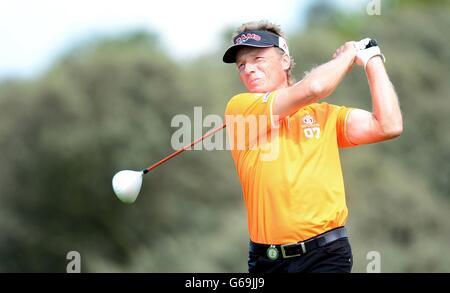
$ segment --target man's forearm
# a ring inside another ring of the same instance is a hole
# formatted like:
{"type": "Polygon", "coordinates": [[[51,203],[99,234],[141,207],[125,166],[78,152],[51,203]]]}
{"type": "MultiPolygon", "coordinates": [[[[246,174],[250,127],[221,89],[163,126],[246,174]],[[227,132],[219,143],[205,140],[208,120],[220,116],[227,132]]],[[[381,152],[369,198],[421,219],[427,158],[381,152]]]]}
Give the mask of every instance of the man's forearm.
{"type": "MultiPolygon", "coordinates": [[[[304,83],[303,86],[309,87],[316,101],[320,99],[324,98],[330,95],[337,87],[340,83],[350,67],[353,63],[353,59],[352,56],[347,55],[343,55],[330,61],[315,68],[308,74],[305,77],[301,82],[304,83]]],[[[299,86],[301,86],[297,83],[294,87],[299,86]]]]}
{"type": "Polygon", "coordinates": [[[373,113],[384,133],[396,136],[396,133],[401,133],[403,125],[401,112],[397,95],[391,82],[390,81],[384,66],[383,62],[380,57],[373,57],[368,63],[366,69],[366,73],[372,97],[373,113]]]}
{"type": "Polygon", "coordinates": [[[330,95],[337,87],[353,63],[355,54],[353,45],[347,45],[346,49],[336,57],[330,61],[315,68],[303,78],[303,79],[292,86],[279,90],[274,109],[274,113],[282,118],[292,113],[305,106],[315,102],[330,95]]]}

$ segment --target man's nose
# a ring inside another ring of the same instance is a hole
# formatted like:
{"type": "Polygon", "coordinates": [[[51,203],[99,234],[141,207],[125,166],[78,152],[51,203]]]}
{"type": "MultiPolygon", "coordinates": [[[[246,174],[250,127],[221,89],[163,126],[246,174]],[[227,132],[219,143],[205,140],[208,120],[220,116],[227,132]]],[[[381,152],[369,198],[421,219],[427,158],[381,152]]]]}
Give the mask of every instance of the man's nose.
{"type": "Polygon", "coordinates": [[[248,62],[245,66],[245,72],[246,74],[255,72],[256,67],[255,64],[249,63],[248,62]]]}

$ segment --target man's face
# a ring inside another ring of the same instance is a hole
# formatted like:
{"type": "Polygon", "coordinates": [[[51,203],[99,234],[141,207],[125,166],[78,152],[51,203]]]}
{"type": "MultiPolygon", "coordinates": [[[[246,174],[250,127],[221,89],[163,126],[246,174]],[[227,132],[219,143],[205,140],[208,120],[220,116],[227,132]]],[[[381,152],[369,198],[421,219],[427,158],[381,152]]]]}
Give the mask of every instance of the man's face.
{"type": "Polygon", "coordinates": [[[238,51],[236,58],[236,63],[240,78],[247,90],[252,93],[263,93],[275,90],[287,86],[286,65],[286,61],[280,53],[278,49],[274,47],[265,48],[245,47],[238,51]]]}

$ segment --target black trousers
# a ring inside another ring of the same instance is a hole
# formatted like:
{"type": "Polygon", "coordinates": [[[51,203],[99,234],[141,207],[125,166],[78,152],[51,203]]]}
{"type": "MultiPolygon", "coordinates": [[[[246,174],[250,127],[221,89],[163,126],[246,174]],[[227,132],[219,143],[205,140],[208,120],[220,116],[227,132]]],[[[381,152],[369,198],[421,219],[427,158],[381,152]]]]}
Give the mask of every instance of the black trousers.
{"type": "Polygon", "coordinates": [[[353,257],[350,244],[347,238],[341,238],[321,247],[317,248],[301,256],[283,259],[271,260],[266,256],[258,255],[249,250],[248,269],[250,273],[306,273],[350,273],[353,265],[353,257]]]}

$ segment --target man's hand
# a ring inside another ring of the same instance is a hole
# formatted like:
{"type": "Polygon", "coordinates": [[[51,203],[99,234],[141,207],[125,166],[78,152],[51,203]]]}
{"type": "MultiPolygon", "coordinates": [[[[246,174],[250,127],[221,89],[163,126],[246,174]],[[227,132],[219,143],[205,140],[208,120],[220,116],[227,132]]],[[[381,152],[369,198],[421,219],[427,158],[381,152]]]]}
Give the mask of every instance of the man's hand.
{"type": "Polygon", "coordinates": [[[334,54],[332,56],[333,59],[339,58],[341,57],[348,58],[352,61],[349,66],[346,72],[351,71],[353,63],[356,57],[357,51],[357,43],[353,41],[349,41],[344,44],[336,50],[334,54]]]}
{"type": "Polygon", "coordinates": [[[357,51],[356,42],[352,41],[350,41],[345,43],[336,50],[332,57],[334,59],[342,55],[346,55],[351,56],[354,58],[356,55],[357,51]]]}
{"type": "Polygon", "coordinates": [[[383,62],[385,62],[385,58],[380,49],[377,43],[374,39],[366,38],[356,43],[356,46],[358,50],[356,54],[355,63],[366,68],[368,61],[372,58],[376,56],[380,56],[382,58],[383,62]]]}

